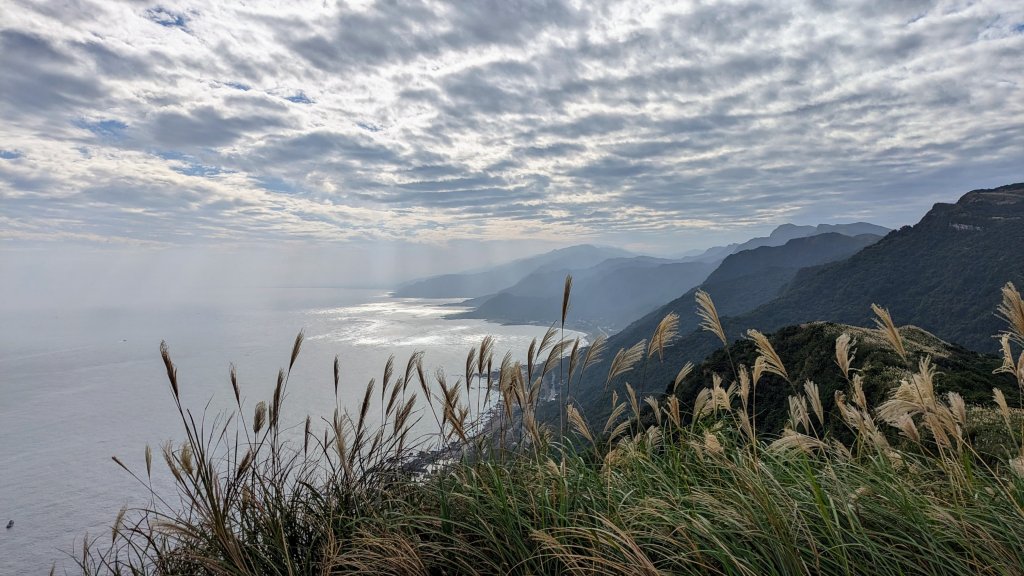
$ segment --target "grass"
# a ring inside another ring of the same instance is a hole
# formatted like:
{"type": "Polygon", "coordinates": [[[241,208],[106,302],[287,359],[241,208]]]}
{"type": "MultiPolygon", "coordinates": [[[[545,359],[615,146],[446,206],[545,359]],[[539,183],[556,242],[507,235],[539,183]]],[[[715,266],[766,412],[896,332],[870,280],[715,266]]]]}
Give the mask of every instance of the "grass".
{"type": "MultiPolygon", "coordinates": [[[[163,445],[162,457],[177,486],[176,494],[153,494],[151,506],[119,512],[109,538],[86,540],[76,559],[82,574],[209,574],[213,575],[418,574],[1024,574],[1024,429],[1020,415],[997,390],[990,407],[967,405],[958,394],[936,395],[932,362],[926,356],[879,407],[867,406],[855,348],[848,335],[837,337],[834,358],[850,385],[834,399],[853,440],[844,444],[828,434],[815,383],[789,382],[785,365],[766,336],[751,330],[759,355],[752,366],[731,365],[731,373],[715,376],[693,406],[682,406],[676,395],[640,399],[626,381],[614,395],[609,419],[590,423],[572,402],[572,380],[601,354],[600,343],[583,350],[553,329],[529,348],[525,367],[506,354],[496,369],[492,340],[469,353],[463,378],[451,384],[443,372],[426,376],[416,354],[397,377],[391,360],[380,384],[370,381],[358,411],[351,416],[340,405],[319,431],[307,417],[302,442],[286,439],[279,419],[291,368],[281,371],[272,400],[246,407],[233,380],[237,410],[208,420],[181,405],[176,369],[166,346],[162,347],[173,402],[184,426],[184,443],[163,445]],[[781,435],[759,434],[754,420],[756,391],[766,373],[788,381],[789,421],[781,435]],[[535,418],[540,393],[555,380],[563,417],[556,432],[535,418]],[[497,416],[488,422],[471,418],[481,389],[502,399],[497,416]],[[1006,441],[976,449],[970,431],[983,428],[1003,434],[1006,441]],[[415,418],[434,419],[437,433],[414,439],[408,433],[415,418]],[[381,403],[383,421],[368,422],[370,404],[381,403]],[[421,452],[430,451],[441,464],[424,468],[421,452]],[[478,381],[477,398],[470,398],[472,381],[478,381]]],[[[1024,391],[1024,306],[1016,289],[1007,284],[999,311],[1007,320],[1002,371],[1013,374],[1024,391]]],[[[637,364],[665,354],[677,320],[668,317],[649,341],[617,353],[607,382],[633,374],[637,364]]],[[[905,356],[900,334],[884,309],[878,308],[878,336],[905,356]]],[[[724,335],[710,297],[697,293],[704,329],[724,335]]],[[[126,470],[149,487],[153,453],[147,448],[146,472],[126,470]]],[[[563,325],[572,282],[567,279],[562,309],[563,325]]],[[[290,358],[293,365],[303,343],[300,333],[290,358]]]]}

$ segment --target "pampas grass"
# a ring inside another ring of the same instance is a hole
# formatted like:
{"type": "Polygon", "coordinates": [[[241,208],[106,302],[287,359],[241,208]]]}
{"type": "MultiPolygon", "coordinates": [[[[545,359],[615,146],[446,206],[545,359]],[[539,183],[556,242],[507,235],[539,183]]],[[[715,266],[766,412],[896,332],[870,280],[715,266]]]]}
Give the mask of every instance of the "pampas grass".
{"type": "Polygon", "coordinates": [[[907,353],[903,343],[902,337],[893,322],[888,310],[881,307],[876,304],[872,304],[871,308],[876,317],[875,321],[878,333],[882,339],[890,344],[903,360],[907,360],[907,353]]]}
{"type": "MultiPolygon", "coordinates": [[[[554,328],[529,347],[525,366],[506,353],[492,383],[493,341],[485,340],[467,356],[464,378],[450,384],[443,370],[425,375],[422,352],[410,356],[403,376],[395,381],[392,356],[380,385],[381,423],[369,415],[379,390],[371,378],[354,419],[339,405],[320,433],[314,418],[306,416],[302,444],[293,447],[278,434],[289,374],[301,351],[301,332],[270,400],[248,405],[232,369],[230,376],[238,416],[196,419],[182,403],[177,372],[166,343],[159,348],[186,441],[163,444],[162,454],[177,493],[160,495],[150,485],[153,452],[146,446],[146,482],[115,456],[115,464],[132,474],[153,497],[147,507],[117,511],[107,540],[86,537],[75,559],[83,574],[235,575],[360,574],[1020,574],[1024,561],[1024,447],[995,461],[980,458],[965,431],[974,413],[959,395],[936,393],[937,370],[925,356],[878,407],[869,406],[850,336],[837,338],[834,360],[849,385],[835,394],[833,413],[851,429],[852,441],[844,444],[824,432],[829,413],[814,381],[789,390],[790,426],[779,436],[759,435],[752,423],[754,390],[766,372],[791,381],[768,337],[754,329],[747,333],[759,352],[753,367],[735,366],[732,381],[713,373],[691,407],[674,395],[640,398],[628,382],[612,391],[610,414],[599,432],[565,395],[564,414],[572,437],[557,436],[535,416],[542,385],[569,349],[567,381],[597,362],[605,345],[600,337],[583,353],[578,342],[558,338],[554,328]],[[472,384],[498,390],[502,407],[488,423],[469,409],[472,384]],[[416,439],[409,432],[427,409],[434,414],[437,433],[416,439]]],[[[668,317],[650,339],[616,353],[605,386],[657,352],[660,361],[669,362],[674,319],[668,317]]],[[[712,301],[707,295],[697,299],[705,329],[727,342],[712,301]]],[[[998,387],[993,398],[1012,440],[1016,441],[1012,410],[998,387]]],[[[895,347],[901,342],[888,314],[877,313],[880,333],[895,347]]],[[[674,390],[694,369],[687,363],[669,385],[674,390]]],[[[332,382],[336,396],[342,373],[336,357],[332,382]]],[[[567,279],[562,308],[563,322],[572,280],[567,279]]]]}
{"type": "MultiPolygon", "coordinates": [[[[768,339],[764,334],[755,329],[749,329],[747,335],[755,344],[759,353],[759,358],[764,359],[760,367],[763,371],[774,374],[791,383],[789,376],[781,359],[768,339]]],[[[755,377],[755,382],[760,378],[755,377]]],[[[755,369],[759,367],[755,365],[755,369]]]]}
{"type": "Polygon", "coordinates": [[[697,290],[695,297],[697,304],[697,313],[702,321],[700,325],[702,329],[712,333],[721,341],[724,346],[728,346],[728,340],[718,315],[717,310],[709,294],[702,290],[697,290]]]}

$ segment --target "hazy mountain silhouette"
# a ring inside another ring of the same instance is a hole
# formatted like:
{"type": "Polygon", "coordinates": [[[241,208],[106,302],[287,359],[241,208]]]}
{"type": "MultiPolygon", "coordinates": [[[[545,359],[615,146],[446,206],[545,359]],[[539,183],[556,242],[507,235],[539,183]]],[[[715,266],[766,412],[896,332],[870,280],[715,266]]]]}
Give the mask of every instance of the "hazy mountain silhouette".
{"type": "Polygon", "coordinates": [[[392,294],[397,297],[432,298],[444,298],[475,297],[493,294],[518,282],[526,276],[539,270],[552,269],[560,270],[567,269],[572,270],[586,268],[611,258],[631,256],[629,252],[620,249],[587,245],[577,245],[518,260],[501,265],[463,273],[439,275],[410,282],[399,286],[392,294]]]}

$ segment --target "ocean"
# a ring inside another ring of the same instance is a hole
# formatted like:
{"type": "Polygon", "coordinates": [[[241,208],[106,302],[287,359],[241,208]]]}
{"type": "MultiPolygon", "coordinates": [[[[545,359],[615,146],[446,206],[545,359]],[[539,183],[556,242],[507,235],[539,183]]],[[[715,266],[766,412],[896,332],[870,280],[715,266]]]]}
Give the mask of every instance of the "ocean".
{"type": "Polygon", "coordinates": [[[110,528],[120,507],[146,506],[149,491],[110,459],[115,455],[144,477],[146,444],[154,449],[154,474],[164,466],[158,452],[162,441],[184,439],[159,351],[160,341],[166,341],[177,367],[182,402],[195,413],[211,418],[235,405],[228,368],[235,363],[245,409],[250,412],[259,400],[270,400],[279,368],[287,368],[296,333],[304,330],[305,340],[289,381],[281,426],[302,426],[306,416],[330,418],[334,410],[333,360],[337,354],[341,365],[340,405],[356,412],[369,378],[381,379],[389,353],[396,356],[396,374],[402,374],[409,355],[422,350],[428,375],[442,367],[454,382],[464,370],[465,354],[488,334],[495,338],[495,365],[509,349],[518,360],[524,358],[531,339],[543,336],[544,327],[500,325],[477,320],[447,320],[453,301],[391,298],[381,291],[334,288],[274,288],[259,298],[216,299],[216,305],[199,303],[18,312],[0,311],[0,525],[14,520],[12,529],[0,528],[0,574],[47,573],[51,566],[75,568],[68,555],[80,549],[84,537],[109,542],[110,528]]]}

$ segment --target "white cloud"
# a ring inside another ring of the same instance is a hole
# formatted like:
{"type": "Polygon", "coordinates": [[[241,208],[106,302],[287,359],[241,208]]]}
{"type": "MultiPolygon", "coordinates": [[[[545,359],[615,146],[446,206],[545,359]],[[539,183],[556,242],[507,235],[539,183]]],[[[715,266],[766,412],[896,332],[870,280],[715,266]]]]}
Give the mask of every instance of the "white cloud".
{"type": "Polygon", "coordinates": [[[1021,180],[1024,137],[1024,8],[1014,1],[946,2],[527,2],[520,3],[362,2],[357,6],[321,2],[247,5],[203,2],[15,2],[4,6],[0,68],[0,194],[8,239],[68,238],[165,244],[292,239],[449,241],[453,239],[567,241],[574,239],[672,247],[699,230],[738,235],[786,220],[810,223],[858,218],[892,225],[913,222],[935,201],[947,201],[969,189],[1021,180]]]}

